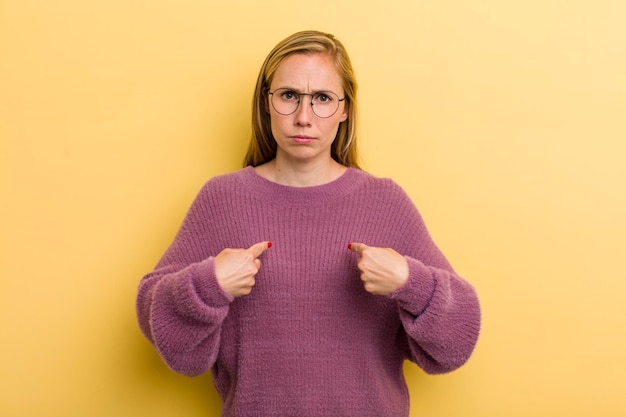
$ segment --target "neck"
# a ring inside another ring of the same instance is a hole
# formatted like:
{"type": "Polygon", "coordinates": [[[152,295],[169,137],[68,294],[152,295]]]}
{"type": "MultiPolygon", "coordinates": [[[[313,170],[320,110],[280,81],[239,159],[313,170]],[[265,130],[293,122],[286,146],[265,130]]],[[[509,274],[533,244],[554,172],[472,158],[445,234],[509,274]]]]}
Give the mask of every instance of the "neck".
{"type": "Polygon", "coordinates": [[[265,178],[278,184],[295,187],[307,187],[325,184],[333,181],[337,179],[346,172],[347,168],[331,158],[327,160],[308,163],[290,164],[278,157],[266,163],[255,168],[257,173],[265,178]]]}

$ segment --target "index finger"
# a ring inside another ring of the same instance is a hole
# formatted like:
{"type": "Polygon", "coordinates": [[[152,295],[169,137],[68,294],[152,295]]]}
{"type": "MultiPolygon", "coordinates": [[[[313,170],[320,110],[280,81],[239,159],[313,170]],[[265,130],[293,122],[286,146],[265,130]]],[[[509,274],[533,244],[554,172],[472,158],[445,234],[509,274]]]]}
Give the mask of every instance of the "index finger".
{"type": "Polygon", "coordinates": [[[272,244],[272,243],[268,241],[262,241],[264,242],[259,242],[253,245],[246,250],[252,253],[255,258],[257,258],[264,252],[273,245],[272,244]]]}
{"type": "Polygon", "coordinates": [[[362,243],[350,243],[348,246],[349,249],[354,252],[360,255],[362,254],[363,250],[364,250],[369,247],[366,244],[362,243]]]}

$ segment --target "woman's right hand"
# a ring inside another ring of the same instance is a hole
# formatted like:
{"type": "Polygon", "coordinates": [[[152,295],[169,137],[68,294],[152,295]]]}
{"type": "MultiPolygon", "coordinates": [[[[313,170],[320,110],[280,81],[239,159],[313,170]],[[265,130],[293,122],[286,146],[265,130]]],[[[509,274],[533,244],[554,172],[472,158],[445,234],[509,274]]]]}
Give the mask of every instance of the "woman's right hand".
{"type": "Polygon", "coordinates": [[[264,242],[259,242],[247,249],[234,249],[228,248],[221,251],[215,258],[215,272],[217,280],[222,289],[233,297],[238,297],[249,294],[255,284],[255,277],[261,266],[261,261],[258,259],[263,252],[272,246],[271,242],[266,241],[264,242]]]}

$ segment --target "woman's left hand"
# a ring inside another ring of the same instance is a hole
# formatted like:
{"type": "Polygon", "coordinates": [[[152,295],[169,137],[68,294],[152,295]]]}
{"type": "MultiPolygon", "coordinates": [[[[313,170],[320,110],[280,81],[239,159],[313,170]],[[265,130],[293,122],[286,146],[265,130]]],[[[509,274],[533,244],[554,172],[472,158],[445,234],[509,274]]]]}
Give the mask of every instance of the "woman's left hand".
{"type": "Polygon", "coordinates": [[[378,295],[389,295],[407,283],[409,276],[409,268],[408,263],[404,257],[393,249],[389,248],[370,247],[362,243],[352,243],[348,245],[349,249],[358,254],[359,258],[357,266],[361,273],[361,278],[365,290],[370,293],[378,295]]]}

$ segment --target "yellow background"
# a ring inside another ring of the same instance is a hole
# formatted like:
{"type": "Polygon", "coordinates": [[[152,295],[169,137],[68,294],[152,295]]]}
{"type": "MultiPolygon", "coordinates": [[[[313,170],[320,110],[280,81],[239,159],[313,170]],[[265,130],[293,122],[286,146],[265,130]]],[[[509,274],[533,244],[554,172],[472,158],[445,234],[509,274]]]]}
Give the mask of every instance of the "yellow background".
{"type": "Polygon", "coordinates": [[[251,95],[258,68],[271,47],[291,32],[312,28],[334,32],[349,48],[361,87],[362,155],[367,171],[396,179],[416,201],[435,239],[457,270],[477,287],[485,314],[482,335],[471,362],[453,374],[432,377],[407,364],[406,371],[412,397],[412,417],[625,416],[626,326],[624,255],[626,247],[626,3],[620,0],[441,0],[334,1],[178,0],[0,0],[0,137],[1,141],[0,292],[0,416],[218,416],[219,404],[208,376],[192,379],[171,373],[140,334],[133,310],[138,279],[152,268],[173,237],[193,197],[208,177],[239,168],[248,139],[251,95]]]}

